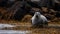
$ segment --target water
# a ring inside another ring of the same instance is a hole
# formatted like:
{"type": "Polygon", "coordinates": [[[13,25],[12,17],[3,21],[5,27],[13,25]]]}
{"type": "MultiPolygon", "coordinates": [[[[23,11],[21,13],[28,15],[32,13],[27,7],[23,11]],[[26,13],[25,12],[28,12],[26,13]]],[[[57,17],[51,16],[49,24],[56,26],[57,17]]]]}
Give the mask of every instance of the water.
{"type": "Polygon", "coordinates": [[[12,27],[16,27],[14,25],[6,24],[0,24],[0,29],[7,27],[7,28],[12,27]]]}
{"type": "MultiPolygon", "coordinates": [[[[27,30],[25,31],[24,29],[23,31],[21,30],[0,30],[0,34],[28,34],[26,33],[30,34],[32,32],[27,30]]],[[[6,27],[8,28],[15,27],[17,27],[15,25],[5,24],[0,24],[0,29],[2,29],[6,27]]]]}
{"type": "Polygon", "coordinates": [[[24,31],[12,30],[0,30],[0,34],[26,34],[31,32],[29,31],[24,31]]]}

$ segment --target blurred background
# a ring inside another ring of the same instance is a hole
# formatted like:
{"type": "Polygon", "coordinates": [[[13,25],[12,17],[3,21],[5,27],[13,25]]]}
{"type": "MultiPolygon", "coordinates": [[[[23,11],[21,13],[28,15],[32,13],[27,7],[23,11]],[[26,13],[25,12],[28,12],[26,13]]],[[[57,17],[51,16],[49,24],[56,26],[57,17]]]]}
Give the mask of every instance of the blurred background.
{"type": "Polygon", "coordinates": [[[60,0],[0,0],[0,19],[10,20],[10,19],[14,20],[18,20],[21,21],[24,17],[25,15],[29,15],[33,16],[35,11],[40,11],[41,13],[42,14],[48,18],[46,19],[53,21],[53,20],[57,20],[57,22],[59,18],[60,20],[60,0]]]}

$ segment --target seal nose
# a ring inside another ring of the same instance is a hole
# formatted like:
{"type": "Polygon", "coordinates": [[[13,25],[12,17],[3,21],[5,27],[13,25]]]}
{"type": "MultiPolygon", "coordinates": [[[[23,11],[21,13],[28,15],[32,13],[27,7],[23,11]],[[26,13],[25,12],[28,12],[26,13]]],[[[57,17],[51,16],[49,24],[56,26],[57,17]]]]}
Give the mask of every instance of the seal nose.
{"type": "Polygon", "coordinates": [[[36,15],[36,18],[38,18],[38,15],[36,15]]]}

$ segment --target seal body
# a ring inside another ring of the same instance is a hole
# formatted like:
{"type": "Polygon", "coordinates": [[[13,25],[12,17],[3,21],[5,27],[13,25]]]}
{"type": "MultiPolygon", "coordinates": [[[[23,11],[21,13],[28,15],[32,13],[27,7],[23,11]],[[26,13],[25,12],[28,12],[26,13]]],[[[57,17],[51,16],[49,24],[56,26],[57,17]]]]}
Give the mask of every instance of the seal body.
{"type": "Polygon", "coordinates": [[[35,13],[31,20],[32,20],[32,26],[37,27],[44,27],[48,25],[48,21],[46,17],[40,14],[40,12],[35,12],[35,13]]]}

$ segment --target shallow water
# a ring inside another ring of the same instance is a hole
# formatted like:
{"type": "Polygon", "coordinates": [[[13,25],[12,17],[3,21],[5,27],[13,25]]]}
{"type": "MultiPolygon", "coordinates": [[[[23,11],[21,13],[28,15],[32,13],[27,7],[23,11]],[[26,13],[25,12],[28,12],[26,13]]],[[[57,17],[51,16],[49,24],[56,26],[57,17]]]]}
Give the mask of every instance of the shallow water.
{"type": "Polygon", "coordinates": [[[14,25],[6,24],[0,24],[0,29],[7,27],[7,28],[12,27],[16,27],[14,25]]]}
{"type": "Polygon", "coordinates": [[[32,32],[27,30],[26,31],[24,30],[4,30],[6,29],[2,30],[1,29],[5,28],[9,28],[16,27],[16,25],[6,24],[0,24],[0,34],[28,34],[26,33],[30,34],[32,32]]]}
{"type": "Polygon", "coordinates": [[[0,34],[26,34],[31,32],[29,31],[24,31],[12,30],[0,30],[0,34]]]}

